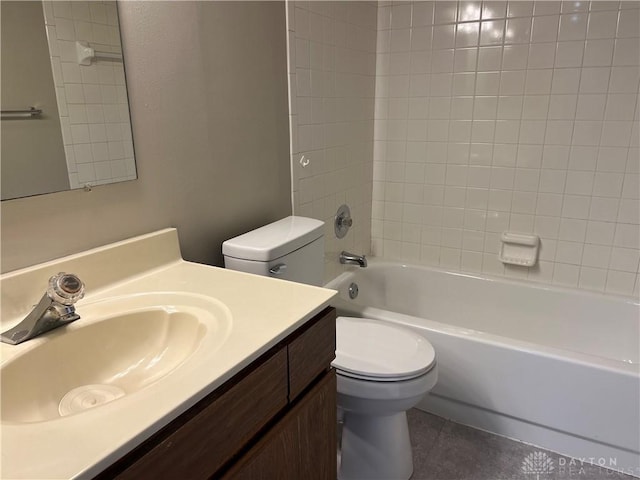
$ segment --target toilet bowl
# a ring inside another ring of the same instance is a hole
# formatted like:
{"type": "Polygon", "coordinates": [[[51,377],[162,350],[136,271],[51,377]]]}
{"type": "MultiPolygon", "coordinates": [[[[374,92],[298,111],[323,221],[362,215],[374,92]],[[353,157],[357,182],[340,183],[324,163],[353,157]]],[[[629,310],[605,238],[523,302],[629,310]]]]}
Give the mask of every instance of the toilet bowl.
{"type": "Polygon", "coordinates": [[[375,320],[347,317],[338,317],[336,325],[336,358],[332,364],[337,374],[338,405],[342,412],[343,425],[341,445],[341,458],[338,475],[339,480],[402,480],[409,479],[413,471],[413,463],[406,411],[416,405],[437,382],[437,370],[434,350],[426,339],[410,331],[375,320]]]}
{"type": "MultiPolygon", "coordinates": [[[[336,325],[336,358],[332,364],[337,373],[337,398],[343,421],[341,460],[338,475],[340,480],[408,480],[413,470],[412,451],[409,436],[406,411],[416,405],[438,380],[434,349],[425,338],[401,327],[374,320],[349,317],[338,317],[336,325]]],[[[224,242],[223,251],[226,268],[320,286],[322,282],[324,266],[324,222],[303,217],[291,216],[224,242]]]]}

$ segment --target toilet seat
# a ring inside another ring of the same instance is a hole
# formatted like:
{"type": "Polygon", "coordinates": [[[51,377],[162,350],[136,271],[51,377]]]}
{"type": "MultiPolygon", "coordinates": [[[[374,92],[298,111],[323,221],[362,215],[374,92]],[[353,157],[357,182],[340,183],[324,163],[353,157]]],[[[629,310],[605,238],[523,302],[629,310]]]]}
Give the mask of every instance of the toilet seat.
{"type": "Polygon", "coordinates": [[[334,366],[337,375],[340,375],[354,379],[359,380],[374,382],[399,382],[411,380],[426,374],[432,370],[435,365],[435,363],[430,366],[430,367],[418,372],[414,374],[404,376],[392,377],[383,377],[372,375],[359,374],[343,370],[340,369],[334,366]]]}
{"type": "Polygon", "coordinates": [[[336,321],[336,357],[332,364],[340,375],[357,379],[378,382],[395,382],[413,379],[429,372],[435,366],[435,351],[429,342],[423,337],[407,329],[375,320],[350,317],[338,317],[336,321]]]}

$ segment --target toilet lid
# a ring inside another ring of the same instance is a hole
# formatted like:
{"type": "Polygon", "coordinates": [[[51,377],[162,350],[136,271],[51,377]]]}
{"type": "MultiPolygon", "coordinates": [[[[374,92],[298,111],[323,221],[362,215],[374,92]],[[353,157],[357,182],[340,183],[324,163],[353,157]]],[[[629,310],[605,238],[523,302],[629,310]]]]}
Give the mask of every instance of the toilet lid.
{"type": "Polygon", "coordinates": [[[430,370],[435,363],[435,352],[430,343],[423,337],[407,329],[373,320],[349,317],[338,317],[336,323],[336,358],[331,364],[337,369],[342,371],[351,376],[364,377],[370,377],[375,380],[386,381],[414,378],[430,370]]]}

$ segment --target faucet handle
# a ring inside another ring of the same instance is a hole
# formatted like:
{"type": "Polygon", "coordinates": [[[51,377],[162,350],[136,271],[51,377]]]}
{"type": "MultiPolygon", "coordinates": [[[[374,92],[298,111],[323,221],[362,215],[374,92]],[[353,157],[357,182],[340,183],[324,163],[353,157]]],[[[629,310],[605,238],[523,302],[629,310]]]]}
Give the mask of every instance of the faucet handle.
{"type": "Polygon", "coordinates": [[[71,305],[84,297],[84,284],[77,275],[69,273],[60,272],[50,278],[47,290],[47,294],[49,298],[63,305],[71,305]]]}
{"type": "Polygon", "coordinates": [[[339,208],[336,214],[334,222],[334,231],[337,238],[340,239],[344,237],[347,233],[350,227],[352,227],[353,223],[351,216],[349,207],[345,204],[342,204],[339,208]]]}

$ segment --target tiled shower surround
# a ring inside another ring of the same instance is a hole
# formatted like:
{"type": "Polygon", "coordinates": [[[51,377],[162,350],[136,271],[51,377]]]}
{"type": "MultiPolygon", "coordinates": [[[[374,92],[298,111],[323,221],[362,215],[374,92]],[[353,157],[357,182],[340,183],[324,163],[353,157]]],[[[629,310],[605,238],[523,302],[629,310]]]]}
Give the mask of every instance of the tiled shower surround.
{"type": "Polygon", "coordinates": [[[640,172],[638,95],[640,82],[640,2],[480,2],[288,2],[291,143],[294,213],[327,220],[327,278],[341,271],[334,258],[342,248],[368,253],[370,232],[372,255],[466,272],[481,272],[622,295],[639,295],[640,225],[640,172]],[[497,260],[503,231],[538,234],[542,240],[538,265],[532,268],[505,266],[497,260]],[[334,239],[331,223],[335,210],[344,200],[352,206],[355,228],[343,241],[334,239]],[[377,10],[377,36],[372,33],[372,10],[377,10]]]}
{"type": "Polygon", "coordinates": [[[377,256],[439,266],[447,269],[502,275],[617,294],[638,294],[639,240],[639,138],[638,117],[640,2],[436,2],[380,2],[378,9],[373,197],[372,212],[372,253],[377,256]],[[497,258],[503,231],[534,233],[541,237],[540,263],[533,268],[503,266],[497,258]]]}
{"type": "Polygon", "coordinates": [[[359,254],[369,254],[371,242],[371,194],[372,190],[376,29],[377,7],[376,2],[310,2],[287,2],[291,146],[293,205],[294,214],[316,218],[325,221],[325,276],[328,280],[341,272],[337,260],[340,250],[349,250],[359,254]],[[354,224],[348,235],[339,241],[333,231],[333,218],[339,206],[345,202],[350,206],[354,224]]]}

